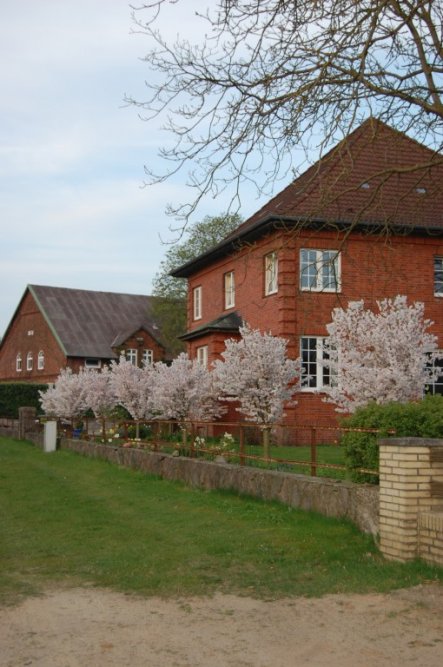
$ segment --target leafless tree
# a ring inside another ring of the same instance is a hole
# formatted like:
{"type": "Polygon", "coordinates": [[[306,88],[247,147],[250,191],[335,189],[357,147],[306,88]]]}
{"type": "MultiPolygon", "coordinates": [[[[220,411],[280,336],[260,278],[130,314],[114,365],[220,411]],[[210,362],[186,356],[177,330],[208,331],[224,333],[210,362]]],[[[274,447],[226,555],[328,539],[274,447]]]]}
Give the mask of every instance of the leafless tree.
{"type": "Polygon", "coordinates": [[[307,159],[318,158],[369,116],[374,116],[439,151],[443,140],[443,0],[214,0],[203,14],[197,14],[202,23],[199,42],[194,44],[182,38],[170,43],[157,30],[159,14],[181,0],[152,0],[134,9],[135,28],[149,37],[150,49],[145,59],[153,74],[148,79],[149,97],[145,100],[127,100],[139,107],[144,118],[167,117],[166,126],[174,142],[165,144],[160,156],[166,160],[164,172],[157,172],[151,164],[146,167],[149,182],[161,181],[183,169],[188,171],[190,185],[196,189],[192,201],[173,208],[171,212],[185,218],[193,212],[204,195],[216,196],[227,187],[232,193],[231,206],[238,205],[242,181],[252,181],[260,193],[269,194],[276,180],[285,178],[301,166],[297,149],[303,149],[307,159]]]}

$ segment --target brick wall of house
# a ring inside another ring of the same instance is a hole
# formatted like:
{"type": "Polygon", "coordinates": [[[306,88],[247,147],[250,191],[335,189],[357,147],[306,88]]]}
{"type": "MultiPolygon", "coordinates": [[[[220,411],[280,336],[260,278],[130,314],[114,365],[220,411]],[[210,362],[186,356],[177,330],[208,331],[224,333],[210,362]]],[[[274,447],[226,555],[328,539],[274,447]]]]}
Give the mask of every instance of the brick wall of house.
{"type": "MultiPolygon", "coordinates": [[[[425,302],[425,315],[434,322],[432,329],[443,348],[443,298],[434,296],[434,255],[443,256],[443,239],[430,236],[405,235],[388,238],[378,235],[352,233],[345,239],[337,231],[307,230],[297,235],[276,233],[263,239],[232,257],[220,260],[194,274],[189,280],[188,313],[188,332],[235,310],[253,327],[287,338],[289,342],[288,349],[292,357],[298,357],[300,336],[325,336],[333,307],[346,307],[349,301],[364,299],[367,306],[375,306],[376,300],[403,294],[407,295],[409,302],[421,301],[425,302]],[[321,250],[335,249],[341,251],[341,271],[342,287],[339,293],[304,292],[299,289],[299,252],[301,248],[313,248],[321,250]],[[279,257],[279,293],[268,296],[264,296],[264,255],[277,249],[279,257]],[[235,273],[235,307],[224,310],[223,275],[232,269],[235,273]],[[202,318],[193,320],[193,289],[199,284],[202,288],[202,318]]],[[[324,404],[321,395],[311,392],[297,394],[298,405],[287,415],[299,423],[312,423],[313,418],[320,425],[336,425],[336,415],[333,406],[324,404]]],[[[192,339],[188,344],[188,351],[193,358],[198,346],[208,344],[209,362],[219,357],[223,349],[223,334],[192,339]]]]}
{"type": "Polygon", "coordinates": [[[66,364],[66,359],[55,338],[37,306],[32,295],[28,292],[20,305],[19,310],[6,337],[0,350],[0,380],[18,382],[26,381],[44,383],[53,381],[66,364]],[[41,350],[44,355],[44,370],[38,370],[38,355],[41,350]],[[33,370],[27,370],[27,356],[30,351],[33,356],[33,370]],[[19,352],[22,356],[22,371],[16,371],[16,359],[19,352]]]}

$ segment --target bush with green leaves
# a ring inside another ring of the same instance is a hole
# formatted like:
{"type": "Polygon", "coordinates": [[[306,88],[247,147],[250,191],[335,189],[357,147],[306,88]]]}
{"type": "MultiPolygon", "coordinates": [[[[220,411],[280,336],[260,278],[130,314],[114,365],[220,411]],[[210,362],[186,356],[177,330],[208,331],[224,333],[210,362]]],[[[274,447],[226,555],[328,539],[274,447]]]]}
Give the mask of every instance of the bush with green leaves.
{"type": "Polygon", "coordinates": [[[18,419],[18,409],[21,407],[36,407],[38,415],[42,413],[39,392],[47,389],[47,384],[22,383],[0,383],[0,417],[4,417],[18,419]]]}
{"type": "Polygon", "coordinates": [[[443,438],[443,396],[426,396],[422,401],[407,403],[400,403],[394,402],[383,405],[372,403],[357,410],[353,415],[342,420],[341,424],[344,428],[355,429],[377,429],[380,433],[374,433],[351,431],[344,434],[341,439],[341,443],[345,448],[345,459],[352,481],[378,483],[378,477],[367,473],[359,473],[358,469],[363,468],[378,471],[379,463],[379,454],[377,440],[382,437],[393,435],[397,437],[418,437],[443,438]]]}

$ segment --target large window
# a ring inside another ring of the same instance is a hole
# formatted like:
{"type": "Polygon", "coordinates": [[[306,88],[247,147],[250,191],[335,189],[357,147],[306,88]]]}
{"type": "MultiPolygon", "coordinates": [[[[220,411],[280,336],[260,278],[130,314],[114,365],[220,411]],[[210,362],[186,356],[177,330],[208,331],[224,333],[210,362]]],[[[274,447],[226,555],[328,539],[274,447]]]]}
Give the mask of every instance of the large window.
{"type": "Polygon", "coordinates": [[[317,291],[334,292],[340,290],[340,254],[335,250],[300,249],[300,289],[307,291],[317,291]]]}
{"type": "Polygon", "coordinates": [[[226,310],[235,306],[235,284],[234,271],[229,272],[224,274],[224,306],[226,310]]]}
{"type": "Polygon", "coordinates": [[[17,372],[21,372],[22,370],[22,356],[20,352],[16,354],[16,370],[17,372]]]}
{"type": "Polygon", "coordinates": [[[208,363],[208,347],[206,344],[205,346],[201,346],[197,348],[196,352],[196,356],[198,363],[205,367],[207,367],[208,363]]]}
{"type": "Polygon", "coordinates": [[[443,296],[443,259],[442,255],[434,258],[434,294],[439,296],[443,296]]]}
{"type": "Polygon", "coordinates": [[[270,295],[276,293],[278,290],[278,261],[277,254],[274,250],[274,252],[267,254],[264,259],[265,267],[265,295],[270,295]]]}
{"type": "Polygon", "coordinates": [[[127,361],[130,361],[133,365],[137,366],[138,362],[138,360],[137,349],[126,349],[125,353],[125,357],[127,361]]]}
{"type": "Polygon", "coordinates": [[[193,289],[193,319],[196,320],[201,319],[202,315],[202,288],[203,287],[199,286],[193,289]]]}
{"type": "Polygon", "coordinates": [[[44,370],[45,364],[45,360],[44,353],[41,349],[38,354],[37,366],[38,370],[44,370]]]}
{"type": "Polygon", "coordinates": [[[331,380],[331,376],[329,368],[325,363],[328,358],[328,354],[325,348],[325,337],[302,337],[300,344],[300,352],[302,364],[302,389],[307,390],[320,390],[324,387],[330,385],[331,380]]]}

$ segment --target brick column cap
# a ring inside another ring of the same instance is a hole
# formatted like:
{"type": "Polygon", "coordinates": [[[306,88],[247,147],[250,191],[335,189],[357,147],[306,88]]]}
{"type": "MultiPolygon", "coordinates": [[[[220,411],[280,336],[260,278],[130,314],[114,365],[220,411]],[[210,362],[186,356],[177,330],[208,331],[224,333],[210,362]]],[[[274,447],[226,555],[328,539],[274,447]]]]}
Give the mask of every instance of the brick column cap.
{"type": "Polygon", "coordinates": [[[391,437],[389,438],[381,438],[378,442],[379,445],[387,446],[400,447],[443,447],[443,438],[431,438],[409,437],[391,437]]]}

